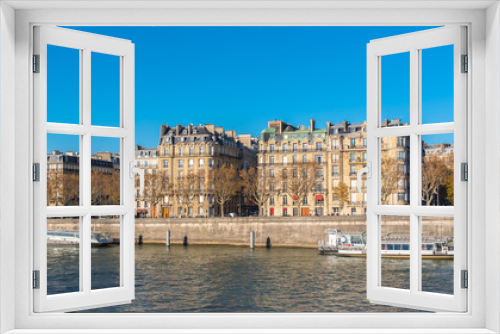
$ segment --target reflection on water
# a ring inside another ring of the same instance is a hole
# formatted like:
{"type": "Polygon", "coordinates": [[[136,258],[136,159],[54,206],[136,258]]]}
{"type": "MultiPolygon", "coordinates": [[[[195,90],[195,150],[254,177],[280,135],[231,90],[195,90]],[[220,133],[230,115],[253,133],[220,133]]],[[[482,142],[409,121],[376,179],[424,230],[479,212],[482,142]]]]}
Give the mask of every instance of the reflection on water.
{"type": "MultiPolygon", "coordinates": [[[[136,298],[131,304],[91,310],[91,312],[401,312],[412,310],[370,304],[366,299],[366,260],[362,258],[353,258],[318,255],[316,250],[310,249],[272,248],[273,249],[258,248],[254,250],[244,247],[218,246],[208,245],[172,246],[168,248],[164,245],[136,245],[136,298]]],[[[93,256],[93,260],[104,261],[97,266],[102,272],[94,272],[91,278],[104,281],[116,273],[110,273],[105,263],[119,261],[119,246],[110,246],[91,250],[95,252],[100,252],[99,256],[93,256]]],[[[439,271],[437,278],[452,274],[453,261],[439,261],[425,260],[422,265],[433,269],[423,271],[433,276],[439,271]]],[[[390,263],[394,280],[398,280],[397,271],[399,267],[402,272],[408,267],[408,260],[394,259],[383,259],[390,263]]],[[[72,258],[64,257],[56,261],[48,261],[50,267],[64,268],[72,258]]],[[[440,279],[427,279],[427,284],[433,284],[433,291],[453,293],[442,289],[440,279]]],[[[57,250],[49,248],[49,258],[57,250]]],[[[58,272],[50,269],[51,274],[58,272]]],[[[55,280],[56,276],[48,279],[55,280]]]]}

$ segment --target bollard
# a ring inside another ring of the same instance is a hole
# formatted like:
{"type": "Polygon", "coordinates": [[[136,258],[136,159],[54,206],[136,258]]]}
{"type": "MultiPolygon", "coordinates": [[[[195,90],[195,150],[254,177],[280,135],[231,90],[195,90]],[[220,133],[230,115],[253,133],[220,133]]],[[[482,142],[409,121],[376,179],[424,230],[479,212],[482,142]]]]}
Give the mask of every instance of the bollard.
{"type": "Polygon", "coordinates": [[[269,236],[266,241],[266,248],[269,248],[267,249],[271,248],[271,240],[269,236]]]}
{"type": "Polygon", "coordinates": [[[166,236],[166,245],[169,246],[170,246],[170,231],[171,230],[167,229],[166,236]]]}
{"type": "Polygon", "coordinates": [[[255,246],[255,233],[256,232],[252,231],[250,233],[250,247],[252,250],[255,246]]]}
{"type": "Polygon", "coordinates": [[[141,235],[139,235],[138,240],[138,244],[141,245],[143,244],[143,236],[141,235]]]}
{"type": "Polygon", "coordinates": [[[186,235],[183,239],[183,245],[186,246],[188,245],[188,238],[186,235]]]}

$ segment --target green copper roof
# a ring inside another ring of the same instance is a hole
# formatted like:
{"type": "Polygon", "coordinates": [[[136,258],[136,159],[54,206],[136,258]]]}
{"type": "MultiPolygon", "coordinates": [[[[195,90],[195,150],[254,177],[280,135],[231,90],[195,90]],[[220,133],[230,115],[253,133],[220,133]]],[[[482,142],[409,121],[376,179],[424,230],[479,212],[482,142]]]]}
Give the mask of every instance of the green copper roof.
{"type": "Polygon", "coordinates": [[[276,131],[276,129],[274,128],[268,128],[264,129],[261,133],[275,133],[276,131]]]}

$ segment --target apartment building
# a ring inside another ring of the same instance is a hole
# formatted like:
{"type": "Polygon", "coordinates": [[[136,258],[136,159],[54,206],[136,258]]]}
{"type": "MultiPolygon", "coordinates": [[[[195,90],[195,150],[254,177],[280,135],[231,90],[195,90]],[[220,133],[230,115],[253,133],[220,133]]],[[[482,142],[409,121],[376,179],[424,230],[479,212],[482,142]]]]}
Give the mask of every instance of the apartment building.
{"type": "MultiPolygon", "coordinates": [[[[207,182],[210,170],[221,167],[222,165],[231,166],[239,170],[256,166],[257,139],[247,134],[237,135],[234,130],[229,130],[210,124],[195,126],[189,124],[188,126],[178,125],[174,127],[167,125],[161,125],[159,143],[157,149],[148,149],[138,146],[136,152],[136,166],[145,170],[146,174],[158,173],[163,184],[156,193],[163,193],[161,200],[156,195],[155,206],[147,202],[148,195],[137,197],[136,205],[138,214],[147,216],[178,217],[204,217],[221,215],[219,208],[207,182]],[[196,195],[187,199],[177,194],[175,190],[184,182],[195,182],[192,186],[196,188],[196,195]]],[[[251,204],[241,196],[236,196],[234,199],[225,204],[226,213],[239,213],[251,204]]],[[[146,184],[146,193],[153,184],[146,184]]]]}
{"type": "MultiPolygon", "coordinates": [[[[366,122],[349,124],[346,120],[338,124],[327,122],[325,128],[316,128],[315,120],[311,118],[309,126],[295,126],[280,120],[270,121],[267,128],[261,132],[258,155],[258,167],[263,175],[270,176],[277,179],[271,185],[272,193],[263,209],[265,215],[278,216],[300,215],[305,216],[315,215],[319,216],[328,215],[351,215],[364,214],[366,210],[366,194],[358,194],[357,189],[357,172],[366,165],[366,122]],[[315,187],[298,203],[297,198],[290,198],[290,193],[282,190],[285,185],[277,176],[281,175],[283,170],[293,165],[313,164],[315,169],[315,187]],[[347,187],[346,191],[340,191],[341,195],[334,189],[347,187]]],[[[391,194],[386,197],[386,204],[398,204],[403,205],[408,203],[409,177],[409,140],[405,138],[393,137],[395,138],[382,138],[382,155],[395,160],[388,160],[397,164],[398,181],[391,194]]],[[[400,120],[396,119],[391,121],[386,120],[383,126],[399,126],[404,125],[400,120]]],[[[362,190],[366,191],[366,177],[363,176],[362,190]]]]}

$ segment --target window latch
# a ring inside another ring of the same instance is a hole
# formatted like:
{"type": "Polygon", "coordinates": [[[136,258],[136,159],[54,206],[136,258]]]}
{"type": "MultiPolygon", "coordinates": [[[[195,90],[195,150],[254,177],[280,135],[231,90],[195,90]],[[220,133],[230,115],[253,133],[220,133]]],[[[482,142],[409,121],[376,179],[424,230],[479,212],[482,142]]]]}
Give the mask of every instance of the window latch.
{"type": "Polygon", "coordinates": [[[134,161],[131,161],[129,164],[129,176],[132,180],[134,178],[134,174],[138,174],[139,176],[140,184],[140,188],[139,195],[142,195],[144,190],[144,172],[142,169],[134,167],[134,161]]]}
{"type": "Polygon", "coordinates": [[[362,181],[361,178],[362,174],[366,173],[368,179],[371,179],[372,174],[371,171],[371,162],[367,162],[366,167],[361,168],[357,173],[357,188],[359,193],[362,194],[361,185],[362,181]]]}
{"type": "Polygon", "coordinates": [[[461,288],[463,289],[467,289],[468,287],[468,271],[466,270],[462,270],[461,273],[461,288]]]}

